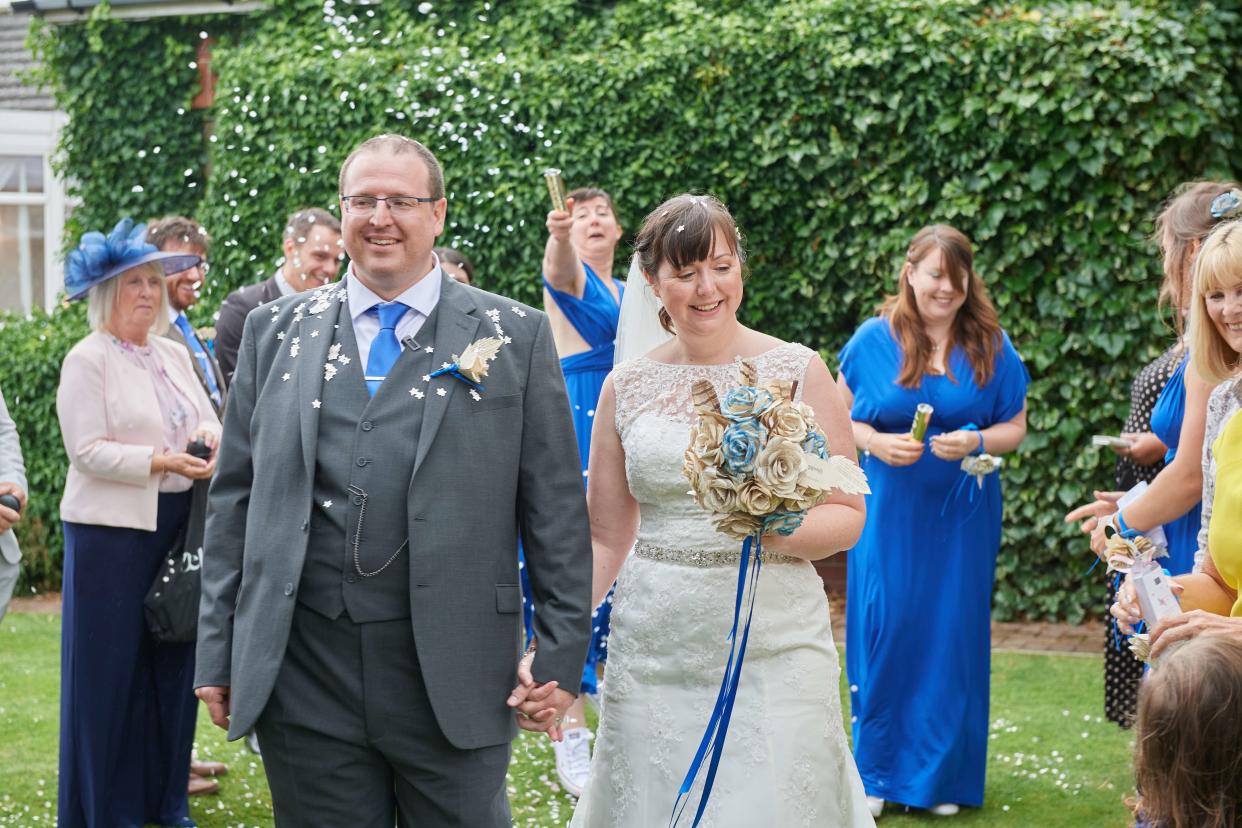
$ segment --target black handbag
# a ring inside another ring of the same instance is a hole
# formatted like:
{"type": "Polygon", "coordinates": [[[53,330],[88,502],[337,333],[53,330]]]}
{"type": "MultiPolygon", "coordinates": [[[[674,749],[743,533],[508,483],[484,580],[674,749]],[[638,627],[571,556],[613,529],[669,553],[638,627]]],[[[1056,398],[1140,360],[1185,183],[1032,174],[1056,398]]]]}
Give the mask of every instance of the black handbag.
{"type": "Polygon", "coordinates": [[[193,487],[190,513],[154,578],[144,600],[145,617],[149,631],[157,641],[165,643],[186,643],[196,641],[201,587],[202,544],[204,535],[208,481],[197,481],[193,487]]]}

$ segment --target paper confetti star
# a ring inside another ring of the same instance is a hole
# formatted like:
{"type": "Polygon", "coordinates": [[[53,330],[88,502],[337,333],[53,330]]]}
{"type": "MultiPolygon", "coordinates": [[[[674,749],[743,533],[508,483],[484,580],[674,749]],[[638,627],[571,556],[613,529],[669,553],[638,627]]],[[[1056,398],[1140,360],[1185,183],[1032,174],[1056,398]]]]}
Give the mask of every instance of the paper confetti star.
{"type": "Polygon", "coordinates": [[[300,347],[296,341],[291,345],[289,353],[291,357],[297,357],[300,351],[300,347]]]}
{"type": "Polygon", "coordinates": [[[282,381],[287,381],[291,378],[291,374],[287,372],[282,375],[282,381]]]}
{"type": "Polygon", "coordinates": [[[311,337],[313,338],[318,336],[319,335],[319,331],[314,329],[311,333],[311,337]]]}
{"type": "Polygon", "coordinates": [[[321,401],[317,399],[312,401],[312,407],[315,409],[321,409],[321,401]]]}
{"type": "Polygon", "coordinates": [[[412,387],[409,391],[410,395],[418,399],[421,399],[425,396],[423,392],[416,387],[412,387]]]}
{"type": "Polygon", "coordinates": [[[441,366],[442,368],[446,368],[450,367],[450,363],[448,362],[444,362],[441,366]]]}
{"type": "Polygon", "coordinates": [[[424,349],[426,353],[434,353],[434,350],[432,346],[428,346],[424,349]]]}
{"type": "Polygon", "coordinates": [[[351,359],[346,356],[340,356],[337,361],[342,365],[346,365],[350,363],[351,359]]]}
{"type": "Polygon", "coordinates": [[[446,396],[446,390],[443,388],[437,388],[436,391],[437,395],[442,397],[446,396]]]}
{"type": "Polygon", "coordinates": [[[276,334],[278,340],[282,341],[284,340],[286,336],[286,332],[282,331],[281,331],[276,334]]]}
{"type": "Polygon", "coordinates": [[[469,393],[472,398],[476,402],[481,400],[481,397],[475,389],[471,389],[469,393]]]}
{"type": "Polygon", "coordinates": [[[333,504],[332,500],[329,499],[324,501],[322,505],[324,509],[330,508],[333,504]]]}
{"type": "Polygon", "coordinates": [[[339,343],[335,343],[329,347],[328,358],[330,360],[335,360],[340,356],[341,344],[339,343]]]}
{"type": "Polygon", "coordinates": [[[427,375],[423,375],[422,380],[422,381],[426,382],[430,382],[431,377],[428,373],[427,375]]]}
{"type": "Polygon", "coordinates": [[[516,306],[511,308],[512,312],[521,317],[526,317],[526,312],[516,306]]]}
{"type": "Polygon", "coordinates": [[[300,337],[294,337],[292,340],[292,344],[296,345],[300,343],[300,337]]]}

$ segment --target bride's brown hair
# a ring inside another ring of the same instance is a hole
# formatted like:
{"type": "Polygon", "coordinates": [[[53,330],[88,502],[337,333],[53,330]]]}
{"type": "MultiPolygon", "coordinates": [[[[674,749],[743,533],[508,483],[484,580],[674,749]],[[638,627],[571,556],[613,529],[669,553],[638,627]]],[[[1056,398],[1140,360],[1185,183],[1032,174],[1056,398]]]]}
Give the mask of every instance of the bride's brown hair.
{"type": "MultiPolygon", "coordinates": [[[[645,217],[634,244],[640,267],[648,281],[655,281],[661,263],[668,262],[674,269],[706,259],[712,254],[717,230],[728,240],[732,253],[741,261],[743,278],[747,276],[745,247],[737,224],[725,205],[713,196],[707,195],[681,194],[666,201],[645,217]]],[[[675,333],[671,318],[662,306],[659,312],[661,326],[670,334],[675,333]]]]}
{"type": "Polygon", "coordinates": [[[946,349],[946,374],[955,381],[947,358],[956,344],[965,350],[979,388],[985,386],[994,373],[996,356],[1002,344],[1002,331],[996,310],[987,295],[985,286],[973,268],[973,250],[970,240],[960,231],[948,225],[938,224],[921,228],[911,241],[901,270],[897,293],[887,298],[878,309],[879,315],[888,319],[901,347],[903,358],[897,382],[903,387],[918,388],[924,374],[930,370],[933,354],[933,342],[925,330],[908,276],[913,269],[935,249],[941,251],[944,270],[958,292],[965,292],[966,300],[954,319],[946,349]]]}

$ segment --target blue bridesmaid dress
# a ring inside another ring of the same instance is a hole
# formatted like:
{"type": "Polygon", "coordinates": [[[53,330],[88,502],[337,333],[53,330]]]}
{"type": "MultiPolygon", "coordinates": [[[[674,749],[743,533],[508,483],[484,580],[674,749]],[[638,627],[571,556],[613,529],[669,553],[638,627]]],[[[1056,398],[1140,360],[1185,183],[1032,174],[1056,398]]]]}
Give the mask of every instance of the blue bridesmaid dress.
{"type": "MultiPolygon", "coordinates": [[[[604,383],[612,368],[620,311],[620,301],[625,285],[617,283],[619,294],[615,297],[599,276],[583,261],[586,279],[582,298],[554,289],[545,278],[544,285],[570,323],[591,349],[560,360],[570,404],[585,485],[595,409],[604,383]]],[[[592,639],[583,673],[581,691],[593,694],[598,692],[597,665],[606,659],[606,653],[612,593],[595,610],[592,617],[592,639]]],[[[532,630],[533,610],[529,580],[524,565],[522,575],[524,613],[527,631],[532,630]]]]}
{"type": "MultiPolygon", "coordinates": [[[[1152,411],[1151,420],[1152,431],[1168,448],[1164,461],[1166,465],[1172,462],[1177,453],[1186,400],[1185,375],[1188,359],[1184,357],[1161,393],[1152,411]]],[[[1200,526],[1201,504],[1197,503],[1187,513],[1163,526],[1167,541],[1169,556],[1159,562],[1174,576],[1191,572],[1198,545],[1198,533],[1200,526]]]]}
{"type": "MultiPolygon", "coordinates": [[[[861,459],[870,484],[866,524],[857,546],[848,553],[846,658],[850,689],[855,759],[868,795],[920,808],[946,803],[981,807],[984,798],[990,679],[990,613],[995,564],[1001,536],[1002,492],[998,474],[987,475],[981,488],[960,470],[960,462],[941,461],[927,447],[916,464],[895,468],[870,455],[861,459]]],[[[975,425],[979,430],[1012,419],[1024,408],[1028,374],[1006,334],[989,383],[979,389],[965,351],[955,347],[947,360],[954,378],[925,374],[919,388],[909,389],[897,384],[903,354],[887,320],[875,317],[862,324],[840,354],[841,372],[853,394],[852,419],[892,434],[909,430],[918,403],[930,403],[934,409],[926,437],[975,425]]]]}

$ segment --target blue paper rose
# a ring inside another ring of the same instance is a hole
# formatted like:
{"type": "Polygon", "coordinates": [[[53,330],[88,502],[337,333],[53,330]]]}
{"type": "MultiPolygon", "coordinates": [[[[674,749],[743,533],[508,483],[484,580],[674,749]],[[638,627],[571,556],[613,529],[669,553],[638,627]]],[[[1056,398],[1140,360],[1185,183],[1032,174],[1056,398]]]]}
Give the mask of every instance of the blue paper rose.
{"type": "Polygon", "coordinates": [[[729,391],[721,404],[721,410],[724,415],[735,422],[739,422],[756,417],[765,412],[773,403],[773,397],[769,391],[748,386],[740,386],[729,391]]]}
{"type": "Polygon", "coordinates": [[[789,536],[802,524],[804,516],[802,513],[778,512],[764,518],[763,530],[765,534],[774,532],[783,536],[789,536]]]}
{"type": "Polygon", "coordinates": [[[826,440],[822,433],[815,431],[810,431],[802,444],[802,449],[809,454],[815,455],[822,459],[827,459],[828,455],[826,440]]]}
{"type": "Polygon", "coordinates": [[[766,439],[766,430],[756,420],[751,419],[741,422],[736,422],[725,429],[721,442],[721,448],[724,456],[723,467],[730,475],[739,476],[749,474],[753,471],[756,458],[763,443],[766,439]]]}

